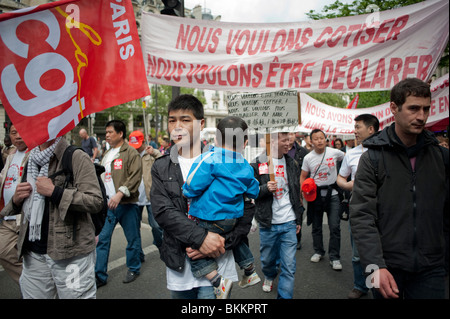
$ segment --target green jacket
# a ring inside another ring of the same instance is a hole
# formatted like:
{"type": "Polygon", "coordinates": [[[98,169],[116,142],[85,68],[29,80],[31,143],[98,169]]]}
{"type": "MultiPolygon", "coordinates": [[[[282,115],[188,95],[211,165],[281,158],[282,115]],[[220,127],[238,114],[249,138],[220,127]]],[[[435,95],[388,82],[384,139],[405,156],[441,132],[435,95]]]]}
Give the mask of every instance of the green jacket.
{"type": "MultiPolygon", "coordinates": [[[[72,161],[74,177],[74,182],[66,188],[63,187],[65,180],[64,173],[55,177],[54,182],[55,186],[63,188],[62,196],[58,204],[54,203],[50,198],[47,205],[49,212],[49,219],[47,249],[47,254],[54,260],[60,260],[90,253],[96,248],[95,233],[95,229],[89,214],[99,212],[102,205],[102,197],[100,188],[96,178],[92,178],[96,174],[95,169],[88,155],[84,152],[74,152],[72,161]],[[76,236],[73,236],[73,223],[75,214],[77,218],[76,236]]],[[[29,223],[26,220],[23,215],[22,206],[18,207],[11,200],[0,213],[5,216],[22,213],[22,222],[20,228],[18,242],[17,242],[19,257],[23,254],[23,250],[29,223]]],[[[56,147],[53,155],[50,160],[48,174],[49,176],[62,169],[62,159],[64,152],[68,146],[67,142],[63,137],[56,147]]]]}
{"type": "Polygon", "coordinates": [[[162,156],[162,154],[157,149],[153,149],[153,153],[151,155],[146,152],[145,153],[141,158],[142,170],[142,175],[144,183],[145,189],[146,198],[150,201],[150,192],[152,184],[152,180],[151,169],[156,159],[162,156]]]}
{"type": "MultiPolygon", "coordinates": [[[[141,181],[142,175],[141,158],[138,152],[134,148],[129,146],[127,142],[124,142],[115,158],[111,162],[111,174],[115,189],[116,192],[120,191],[125,195],[122,199],[120,204],[126,204],[135,203],[138,201],[139,193],[138,189],[141,181]],[[117,166],[113,163],[119,164],[117,166]]],[[[109,150],[103,155],[102,165],[104,165],[104,161],[109,150]]]]}

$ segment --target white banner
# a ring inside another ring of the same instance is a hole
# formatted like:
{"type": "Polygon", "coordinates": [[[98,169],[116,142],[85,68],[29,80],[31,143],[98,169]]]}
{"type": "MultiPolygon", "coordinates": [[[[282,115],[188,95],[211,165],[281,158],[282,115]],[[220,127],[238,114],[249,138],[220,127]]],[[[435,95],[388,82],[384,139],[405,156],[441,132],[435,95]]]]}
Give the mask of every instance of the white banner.
{"type": "Polygon", "coordinates": [[[320,129],[327,134],[340,135],[347,135],[354,134],[354,118],[361,114],[366,113],[372,114],[377,117],[380,123],[380,129],[390,124],[395,120],[390,110],[390,103],[388,102],[374,107],[357,109],[350,109],[333,107],[316,100],[306,94],[301,93],[301,112],[302,122],[298,129],[300,131],[305,132],[309,132],[314,129],[320,129]]]}
{"type": "MultiPolygon", "coordinates": [[[[334,107],[318,101],[306,94],[291,90],[261,93],[236,93],[227,95],[228,114],[240,117],[246,121],[251,133],[267,133],[279,131],[288,132],[294,132],[298,131],[307,132],[317,128],[328,134],[339,135],[349,135],[354,133],[354,118],[363,113],[368,113],[377,117],[380,123],[380,130],[394,122],[394,117],[391,112],[389,102],[377,106],[366,108],[351,109],[334,107]],[[299,117],[299,102],[301,113],[299,117]],[[301,125],[298,124],[301,116],[301,125]]],[[[449,117],[449,73],[432,82],[431,87],[432,95],[430,112],[427,122],[427,126],[449,117]]]]}
{"type": "MultiPolygon", "coordinates": [[[[297,130],[307,132],[317,128],[323,130],[326,134],[341,135],[348,135],[354,133],[354,118],[361,114],[366,113],[372,114],[377,117],[380,123],[380,130],[394,122],[394,117],[391,112],[389,102],[374,107],[354,109],[349,109],[339,108],[327,105],[316,100],[306,94],[300,93],[301,107],[301,115],[302,121],[297,130]]],[[[430,112],[427,122],[427,126],[431,126],[431,124],[443,119],[449,117],[449,74],[446,75],[436,80],[431,83],[432,96],[430,112]]]]}
{"type": "Polygon", "coordinates": [[[392,10],[342,18],[290,23],[261,24],[233,23],[191,19],[159,15],[143,12],[141,23],[142,46],[148,82],[153,83],[195,88],[240,92],[264,92],[293,89],[303,92],[332,92],[388,90],[399,81],[407,77],[417,77],[425,81],[430,78],[435,69],[449,38],[449,2],[445,0],[435,1],[431,0],[392,10]]]}
{"type": "Polygon", "coordinates": [[[441,120],[449,117],[449,73],[436,80],[431,83],[432,99],[431,104],[430,115],[427,122],[427,127],[431,126],[435,123],[441,120]]]}

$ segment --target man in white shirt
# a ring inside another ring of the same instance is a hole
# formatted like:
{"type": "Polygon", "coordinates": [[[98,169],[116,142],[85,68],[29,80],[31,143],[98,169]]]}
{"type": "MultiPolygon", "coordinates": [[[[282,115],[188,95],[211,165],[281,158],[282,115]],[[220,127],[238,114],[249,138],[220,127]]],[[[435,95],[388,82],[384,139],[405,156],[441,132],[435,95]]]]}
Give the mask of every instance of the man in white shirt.
{"type": "Polygon", "coordinates": [[[204,125],[204,111],[202,103],[192,95],[181,95],[169,103],[168,110],[168,130],[174,145],[161,157],[156,160],[152,167],[152,178],[151,199],[152,209],[155,219],[163,230],[163,242],[160,250],[161,258],[166,263],[167,287],[171,292],[172,299],[215,299],[214,289],[209,280],[203,277],[198,279],[194,277],[186,256],[193,258],[211,257],[216,259],[219,268],[217,272],[233,281],[238,280],[233,253],[229,250],[225,250],[229,237],[225,238],[216,233],[210,232],[199,226],[188,213],[190,204],[182,194],[181,188],[188,175],[191,166],[201,153],[200,133],[204,125]]]}
{"type": "Polygon", "coordinates": [[[260,192],[256,201],[256,210],[255,217],[260,227],[260,245],[261,265],[265,278],[262,290],[269,293],[273,287],[273,282],[279,273],[277,292],[277,299],[293,299],[296,264],[297,235],[300,231],[304,209],[300,200],[300,186],[299,182],[300,168],[297,162],[288,155],[289,147],[289,133],[271,133],[270,148],[274,172],[274,180],[270,180],[268,155],[264,152],[255,159],[252,163],[255,175],[260,184],[260,192]]]}
{"type": "MultiPolygon", "coordinates": [[[[7,158],[3,169],[0,175],[0,211],[10,201],[16,189],[17,184],[21,182],[23,174],[23,170],[28,158],[29,153],[26,153],[27,146],[13,124],[10,129],[10,135],[12,143],[15,147],[13,152],[7,158]]],[[[22,270],[22,261],[19,260],[17,246],[18,234],[20,226],[20,213],[19,215],[7,216],[0,222],[0,263],[6,271],[17,284],[19,284],[19,280],[22,270]]]]}
{"type": "Polygon", "coordinates": [[[314,254],[311,258],[311,262],[319,262],[323,257],[325,253],[323,245],[322,227],[323,221],[323,212],[327,212],[330,233],[329,248],[329,252],[330,264],[334,270],[341,270],[342,266],[340,262],[340,224],[339,209],[340,201],[337,189],[336,178],[337,180],[337,162],[343,160],[345,153],[339,150],[332,148],[326,146],[326,136],[324,132],[318,129],[314,129],[310,135],[314,149],[305,156],[301,170],[300,184],[302,185],[309,175],[314,180],[317,187],[317,196],[315,200],[308,203],[308,225],[312,222],[312,231],[314,254]]]}
{"type": "MultiPolygon", "coordinates": [[[[363,147],[362,143],[365,139],[379,131],[379,121],[374,115],[368,114],[361,114],[355,118],[355,137],[358,145],[347,152],[342,163],[337,180],[337,184],[345,191],[351,192],[353,188],[353,184],[361,154],[368,149],[363,147]],[[351,176],[351,180],[347,179],[351,176]]],[[[364,272],[361,266],[358,252],[354,244],[350,228],[350,236],[352,247],[352,261],[354,277],[354,286],[348,296],[349,299],[359,299],[362,295],[367,294],[368,290],[365,284],[365,277],[364,272]]]]}

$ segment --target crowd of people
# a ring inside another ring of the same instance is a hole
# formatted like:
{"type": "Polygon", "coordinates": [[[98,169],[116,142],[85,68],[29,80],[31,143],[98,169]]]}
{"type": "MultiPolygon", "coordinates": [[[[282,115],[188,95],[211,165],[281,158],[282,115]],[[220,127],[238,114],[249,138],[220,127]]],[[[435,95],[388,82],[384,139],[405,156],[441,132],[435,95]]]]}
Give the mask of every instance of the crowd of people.
{"type": "Polygon", "coordinates": [[[277,298],[292,299],[294,295],[297,250],[301,249],[302,225],[311,226],[314,253],[309,260],[317,264],[327,256],[332,271],[341,271],[341,231],[350,231],[351,237],[354,284],[347,298],[358,299],[372,290],[373,298],[445,298],[445,278],[448,274],[449,209],[448,204],[448,143],[425,129],[431,101],[430,85],[418,79],[410,78],[401,81],[392,88],[390,107],[396,122],[382,130],[376,117],[370,114],[356,116],[354,138],[343,141],[316,128],[299,142],[295,133],[282,131],[268,134],[269,141],[260,141],[263,151],[254,159],[246,160],[242,154],[248,143],[247,124],[241,118],[230,116],[219,121],[214,146],[202,144],[200,132],[205,125],[203,104],[192,95],[181,95],[168,104],[168,138],[163,140],[160,149],[149,141],[139,129],[127,135],[125,123],[112,119],[105,126],[107,148],[98,147],[96,141],[81,128],[82,150],[73,151],[71,179],[66,173],[60,174],[69,144],[62,136],[29,150],[13,125],[9,128],[11,142],[0,177],[0,264],[19,286],[23,298],[95,298],[97,289],[107,284],[111,239],[117,223],[121,224],[127,243],[125,284],[137,280],[145,256],[142,250],[140,225],[145,206],[155,245],[166,268],[167,288],[175,299],[227,299],[234,282],[244,288],[262,283],[262,291],[267,292],[274,290],[274,280],[278,275],[277,298]],[[262,274],[258,274],[247,236],[255,220],[259,227],[259,249],[262,274]],[[107,215],[100,233],[96,235],[91,215],[101,212],[103,203],[102,184],[107,197],[107,215]],[[326,212],[328,221],[329,241],[325,246],[323,239],[323,219],[326,212]],[[102,183],[93,178],[97,172],[94,163],[103,166],[102,183]],[[341,230],[341,219],[349,219],[349,230],[341,230]],[[76,268],[77,279],[66,267],[76,268]],[[236,262],[243,273],[239,277],[236,262]]]}

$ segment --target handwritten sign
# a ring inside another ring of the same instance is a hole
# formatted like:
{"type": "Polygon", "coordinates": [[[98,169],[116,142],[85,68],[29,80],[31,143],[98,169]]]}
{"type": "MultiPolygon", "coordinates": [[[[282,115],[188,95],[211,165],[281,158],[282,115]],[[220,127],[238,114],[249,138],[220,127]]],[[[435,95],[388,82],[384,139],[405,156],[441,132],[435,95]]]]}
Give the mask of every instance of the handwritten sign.
{"type": "Polygon", "coordinates": [[[263,93],[250,93],[228,94],[228,111],[229,115],[237,116],[243,118],[246,122],[251,132],[256,131],[259,133],[268,133],[276,131],[294,131],[298,124],[298,96],[296,91],[283,91],[263,93]]]}

